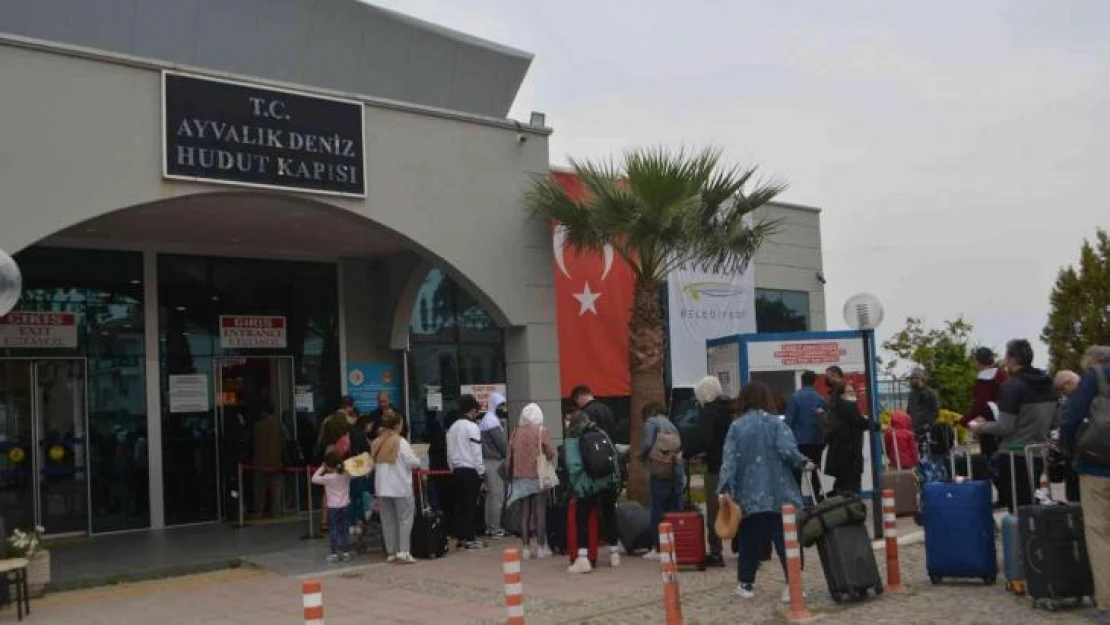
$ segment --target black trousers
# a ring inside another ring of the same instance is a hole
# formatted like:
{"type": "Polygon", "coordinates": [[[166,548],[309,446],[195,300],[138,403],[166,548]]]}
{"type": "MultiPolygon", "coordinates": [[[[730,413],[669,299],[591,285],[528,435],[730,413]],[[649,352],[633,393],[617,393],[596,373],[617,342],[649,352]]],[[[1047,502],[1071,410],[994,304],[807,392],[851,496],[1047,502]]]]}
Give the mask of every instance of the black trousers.
{"type": "Polygon", "coordinates": [[[476,469],[462,468],[453,469],[452,478],[452,495],[454,502],[454,512],[452,516],[454,537],[461,543],[476,540],[476,510],[481,490],[481,479],[476,469]]]}
{"type": "MultiPolygon", "coordinates": [[[[822,458],[825,447],[825,444],[801,444],[797,446],[801,452],[805,456],[818,467],[822,467],[822,458]]],[[[819,502],[823,499],[823,490],[821,482],[820,471],[813,471],[810,475],[812,492],[816,501],[819,502]]],[[[799,487],[803,486],[801,482],[804,472],[795,472],[796,479],[799,483],[799,487]]],[[[802,488],[803,494],[806,489],[802,488]]]]}
{"type": "Polygon", "coordinates": [[[576,512],[577,534],[579,538],[579,548],[585,548],[588,540],[589,517],[592,510],[597,509],[599,528],[598,526],[599,541],[604,542],[610,546],[615,546],[619,543],[616,513],[616,504],[619,493],[614,489],[602,491],[594,495],[580,499],[576,502],[576,512]]]}
{"type": "MultiPolygon", "coordinates": [[[[994,483],[999,495],[999,501],[1007,507],[1012,514],[1016,514],[1016,507],[1024,505],[1031,505],[1033,501],[1033,491],[1031,490],[1030,479],[1024,454],[1017,454],[1013,459],[1016,476],[1012,482],[1011,477],[1010,455],[1005,453],[996,454],[995,477],[994,483]],[[1016,486],[1017,501],[1015,506],[1013,499],[1013,492],[1016,486]]],[[[1034,463],[1032,479],[1034,485],[1039,484],[1040,475],[1044,467],[1042,458],[1034,458],[1034,463]]]]}
{"type": "Polygon", "coordinates": [[[853,474],[845,476],[837,476],[834,485],[834,490],[837,494],[854,495],[858,496],[861,492],[862,488],[862,474],[853,474]]]}

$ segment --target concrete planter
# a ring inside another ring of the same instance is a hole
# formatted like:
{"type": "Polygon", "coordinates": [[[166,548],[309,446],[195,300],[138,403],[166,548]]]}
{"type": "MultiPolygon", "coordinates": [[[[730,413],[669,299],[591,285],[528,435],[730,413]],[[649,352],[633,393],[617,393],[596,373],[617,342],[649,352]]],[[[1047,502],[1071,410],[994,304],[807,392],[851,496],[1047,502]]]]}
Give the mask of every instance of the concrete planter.
{"type": "Polygon", "coordinates": [[[51,560],[49,550],[40,548],[30,558],[27,572],[29,593],[33,597],[41,597],[45,592],[46,586],[50,583],[51,577],[51,560]]]}

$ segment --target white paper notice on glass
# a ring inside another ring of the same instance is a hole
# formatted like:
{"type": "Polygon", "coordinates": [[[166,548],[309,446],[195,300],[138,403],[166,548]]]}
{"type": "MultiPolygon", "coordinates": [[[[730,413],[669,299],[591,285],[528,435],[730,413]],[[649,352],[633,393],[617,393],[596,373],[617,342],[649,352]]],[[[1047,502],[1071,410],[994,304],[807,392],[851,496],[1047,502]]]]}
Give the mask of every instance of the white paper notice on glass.
{"type": "Polygon", "coordinates": [[[206,412],[210,410],[208,380],[208,376],[204,374],[189,374],[185,375],[169,375],[169,412],[174,413],[191,413],[206,412]]]}
{"type": "Polygon", "coordinates": [[[294,400],[295,410],[299,412],[314,412],[314,396],[311,386],[296,385],[295,388],[294,400]]]}
{"type": "Polygon", "coordinates": [[[431,411],[443,411],[443,397],[442,393],[427,393],[427,409],[431,411]]]}

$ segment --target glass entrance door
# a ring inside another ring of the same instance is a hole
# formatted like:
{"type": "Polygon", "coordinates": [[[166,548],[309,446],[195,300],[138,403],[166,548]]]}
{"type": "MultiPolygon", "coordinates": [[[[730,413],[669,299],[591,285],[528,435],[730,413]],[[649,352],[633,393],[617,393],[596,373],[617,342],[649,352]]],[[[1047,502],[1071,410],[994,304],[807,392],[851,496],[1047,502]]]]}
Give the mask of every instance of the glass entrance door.
{"type": "Polygon", "coordinates": [[[86,388],[85,361],[76,359],[46,359],[42,360],[0,360],[0,503],[8,527],[29,528],[38,524],[50,535],[85,533],[89,529],[86,388]]]}
{"type": "Polygon", "coordinates": [[[296,446],[297,436],[294,403],[294,370],[292,357],[237,357],[216,359],[215,370],[217,422],[220,444],[221,517],[226,520],[238,519],[239,496],[243,498],[245,516],[280,515],[299,508],[300,489],[296,487],[297,474],[275,471],[294,463],[294,455],[290,453],[296,446]],[[243,474],[243,484],[238,484],[238,467],[240,463],[248,467],[243,474]],[[263,422],[271,417],[276,419],[276,427],[263,422]]]}

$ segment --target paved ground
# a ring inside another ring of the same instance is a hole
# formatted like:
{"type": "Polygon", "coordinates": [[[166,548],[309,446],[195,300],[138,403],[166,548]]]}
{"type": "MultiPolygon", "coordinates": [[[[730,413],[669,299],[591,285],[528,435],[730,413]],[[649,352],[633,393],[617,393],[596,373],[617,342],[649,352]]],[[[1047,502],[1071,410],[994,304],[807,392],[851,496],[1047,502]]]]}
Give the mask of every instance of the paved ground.
{"type": "MultiPolygon", "coordinates": [[[[225,625],[301,623],[301,602],[299,577],[248,567],[190,576],[53,594],[34,603],[30,623],[127,625],[140,623],[225,625]]],[[[324,568],[317,577],[323,581],[326,621],[330,625],[424,623],[442,625],[504,622],[499,549],[479,554],[452,554],[445,559],[408,566],[390,565],[367,559],[352,563],[357,569],[324,568]]],[[[1088,609],[1053,614],[1033,610],[1027,602],[1007,595],[1000,585],[991,588],[978,584],[931,586],[925,578],[921,545],[902,547],[903,573],[910,590],[842,607],[830,602],[814,552],[806,555],[811,565],[804,579],[817,622],[909,625],[916,623],[1089,623],[1088,609]]],[[[563,559],[525,563],[523,574],[528,624],[645,624],[662,622],[661,583],[658,564],[629,557],[618,571],[604,567],[585,577],[567,576],[563,559]]],[[[744,603],[733,595],[735,569],[680,573],[683,609],[687,625],[736,622],[783,623],[778,597],[784,580],[778,566],[765,566],[759,579],[756,600],[744,603]]],[[[0,624],[16,621],[11,609],[0,610],[0,624]]]]}

